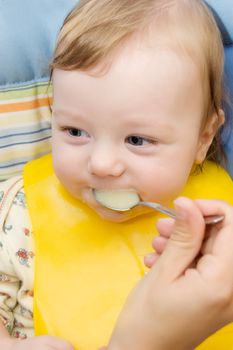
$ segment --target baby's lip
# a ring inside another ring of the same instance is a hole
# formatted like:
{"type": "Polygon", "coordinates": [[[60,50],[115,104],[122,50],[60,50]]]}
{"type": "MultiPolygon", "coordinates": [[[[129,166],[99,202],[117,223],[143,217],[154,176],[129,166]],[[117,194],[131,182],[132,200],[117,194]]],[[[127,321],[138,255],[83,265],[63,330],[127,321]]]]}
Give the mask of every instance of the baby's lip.
{"type": "Polygon", "coordinates": [[[137,193],[137,191],[135,189],[131,188],[108,188],[104,187],[106,188],[92,188],[92,191],[95,192],[127,192],[125,191],[129,192],[133,192],[137,193]]]}

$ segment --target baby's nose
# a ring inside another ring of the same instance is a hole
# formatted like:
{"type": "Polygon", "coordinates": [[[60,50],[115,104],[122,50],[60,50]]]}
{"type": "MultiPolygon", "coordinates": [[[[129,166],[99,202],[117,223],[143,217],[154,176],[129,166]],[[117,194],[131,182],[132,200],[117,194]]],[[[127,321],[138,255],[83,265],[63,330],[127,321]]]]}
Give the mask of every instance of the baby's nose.
{"type": "Polygon", "coordinates": [[[125,170],[125,166],[122,158],[119,153],[120,152],[117,152],[112,149],[108,148],[109,149],[96,149],[94,150],[89,158],[88,165],[88,169],[91,174],[100,177],[105,177],[112,176],[117,177],[121,176],[124,172],[125,170]]]}

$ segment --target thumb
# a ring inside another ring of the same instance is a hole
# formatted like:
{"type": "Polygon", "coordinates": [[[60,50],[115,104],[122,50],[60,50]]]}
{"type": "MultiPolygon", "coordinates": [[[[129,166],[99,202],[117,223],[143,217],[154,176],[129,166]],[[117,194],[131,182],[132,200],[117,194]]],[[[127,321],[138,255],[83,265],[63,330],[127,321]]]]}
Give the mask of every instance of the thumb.
{"type": "Polygon", "coordinates": [[[204,236],[205,228],[205,224],[202,213],[193,200],[185,197],[180,197],[174,201],[176,212],[176,217],[174,226],[172,228],[172,232],[165,249],[155,266],[156,269],[161,269],[162,273],[162,278],[173,280],[183,274],[199,253],[204,236]]]}

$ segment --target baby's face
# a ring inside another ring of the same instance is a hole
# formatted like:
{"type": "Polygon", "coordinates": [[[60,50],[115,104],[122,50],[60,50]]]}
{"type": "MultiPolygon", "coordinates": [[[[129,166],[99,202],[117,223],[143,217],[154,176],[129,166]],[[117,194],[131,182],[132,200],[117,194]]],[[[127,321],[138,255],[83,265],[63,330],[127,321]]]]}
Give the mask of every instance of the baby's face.
{"type": "Polygon", "coordinates": [[[146,209],[137,209],[129,213],[119,213],[103,208],[94,199],[92,189],[101,189],[111,190],[120,189],[134,189],[143,201],[153,201],[169,204],[181,191],[199,154],[201,145],[201,124],[204,107],[202,82],[197,68],[190,58],[179,54],[165,47],[145,48],[134,46],[123,48],[106,74],[98,75],[93,72],[69,71],[55,70],[53,78],[54,86],[53,127],[53,159],[55,171],[61,182],[73,196],[84,201],[106,220],[123,221],[133,216],[142,214],[146,209]]]}

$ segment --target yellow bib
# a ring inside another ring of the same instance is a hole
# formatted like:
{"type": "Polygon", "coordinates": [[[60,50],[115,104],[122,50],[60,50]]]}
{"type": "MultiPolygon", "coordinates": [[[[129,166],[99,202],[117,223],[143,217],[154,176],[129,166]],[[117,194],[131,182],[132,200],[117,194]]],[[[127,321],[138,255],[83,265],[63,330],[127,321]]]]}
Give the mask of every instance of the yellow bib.
{"type": "MultiPolygon", "coordinates": [[[[96,350],[99,346],[107,344],[115,322],[127,296],[134,285],[144,274],[143,256],[150,251],[152,238],[156,235],[155,222],[160,216],[156,212],[136,218],[125,223],[113,223],[102,220],[87,206],[70,196],[57,180],[52,168],[51,156],[47,156],[26,165],[24,174],[25,188],[35,239],[35,249],[36,255],[34,289],[34,322],[36,335],[48,334],[61,337],[68,340],[74,345],[76,350],[96,350]]],[[[233,204],[233,188],[232,181],[221,168],[217,168],[214,164],[208,163],[204,172],[199,175],[192,176],[184,191],[185,195],[194,198],[219,198],[227,200],[233,204]]],[[[233,349],[233,333],[230,327],[230,337],[225,332],[222,338],[220,332],[206,341],[206,345],[201,346],[199,350],[228,350],[233,349]],[[211,344],[212,338],[215,344],[211,344]]]]}

